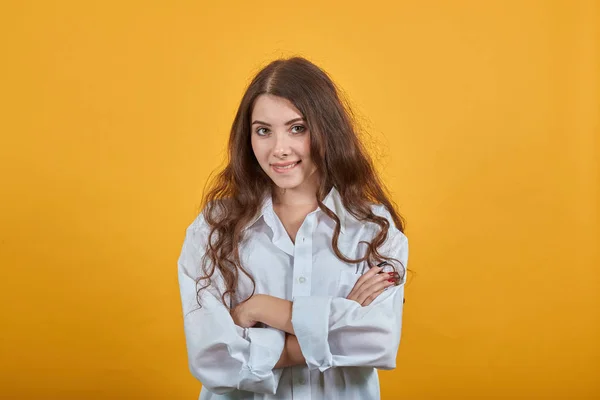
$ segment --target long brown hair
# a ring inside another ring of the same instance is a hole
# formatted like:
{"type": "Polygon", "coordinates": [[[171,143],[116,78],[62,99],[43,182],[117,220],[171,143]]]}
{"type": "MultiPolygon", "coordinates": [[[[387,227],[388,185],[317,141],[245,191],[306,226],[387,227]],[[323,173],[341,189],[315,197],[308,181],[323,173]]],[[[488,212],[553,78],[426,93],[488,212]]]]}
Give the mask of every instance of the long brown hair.
{"type": "Polygon", "coordinates": [[[200,298],[200,291],[208,287],[216,269],[222,277],[225,291],[221,294],[221,300],[226,307],[230,308],[225,296],[236,297],[239,273],[245,274],[252,281],[254,294],[255,280],[241,264],[238,245],[243,238],[243,229],[258,212],[265,195],[270,194],[273,183],[260,166],[254,155],[251,145],[251,116],[255,100],[262,94],[270,94],[287,99],[299,110],[308,125],[312,159],[318,170],[320,179],[317,197],[318,207],[336,223],[332,240],[332,248],[339,259],[349,263],[358,263],[366,260],[369,264],[390,259],[378,253],[378,249],[385,241],[389,227],[388,219],[372,213],[371,203],[382,204],[387,208],[397,228],[404,232],[404,223],[376,172],[370,157],[359,139],[350,107],[342,100],[334,83],[324,71],[304,58],[295,57],[273,61],[261,70],[250,83],[241,101],[231,128],[228,149],[228,162],[224,169],[212,179],[202,201],[204,219],[211,228],[203,261],[203,275],[198,280],[198,302],[200,298]],[[356,260],[345,257],[338,248],[338,239],[340,232],[340,221],[334,212],[326,207],[322,201],[333,186],[339,191],[344,207],[357,219],[372,222],[380,226],[381,230],[370,243],[364,242],[367,251],[362,258],[356,260]]]}

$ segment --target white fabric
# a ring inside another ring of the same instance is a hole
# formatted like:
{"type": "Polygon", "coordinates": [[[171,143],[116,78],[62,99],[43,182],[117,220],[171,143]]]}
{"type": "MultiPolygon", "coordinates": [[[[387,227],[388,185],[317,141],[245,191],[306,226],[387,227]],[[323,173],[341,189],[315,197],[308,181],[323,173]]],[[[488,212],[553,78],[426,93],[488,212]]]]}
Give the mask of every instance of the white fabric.
{"type": "MultiPolygon", "coordinates": [[[[219,280],[208,290],[201,291],[201,309],[197,302],[196,280],[200,275],[200,263],[210,230],[201,213],[188,228],[178,263],[178,271],[184,317],[184,324],[190,371],[203,385],[199,399],[261,399],[364,400],[380,398],[377,369],[394,369],[400,339],[405,277],[404,266],[396,265],[403,278],[400,285],[388,288],[371,304],[365,307],[345,298],[361,274],[368,270],[366,263],[348,264],[335,257],[331,244],[335,222],[318,208],[307,216],[299,230],[294,245],[273,209],[271,196],[265,198],[261,211],[244,231],[244,240],[240,246],[241,261],[256,281],[255,294],[266,294],[293,301],[292,323],[307,365],[273,370],[284,347],[285,333],[269,327],[256,327],[244,329],[235,325],[229,313],[222,303],[217,288],[223,290],[219,280]]],[[[356,259],[364,254],[365,248],[361,241],[371,241],[380,228],[375,224],[358,221],[343,207],[339,193],[334,187],[323,202],[340,218],[342,232],[339,237],[339,247],[343,255],[356,259]]],[[[396,228],[387,210],[381,205],[372,205],[374,213],[387,218],[390,223],[388,236],[379,253],[398,259],[407,267],[408,243],[406,236],[396,228]]],[[[239,286],[241,299],[246,298],[253,290],[250,281],[241,274],[239,286]]]]}

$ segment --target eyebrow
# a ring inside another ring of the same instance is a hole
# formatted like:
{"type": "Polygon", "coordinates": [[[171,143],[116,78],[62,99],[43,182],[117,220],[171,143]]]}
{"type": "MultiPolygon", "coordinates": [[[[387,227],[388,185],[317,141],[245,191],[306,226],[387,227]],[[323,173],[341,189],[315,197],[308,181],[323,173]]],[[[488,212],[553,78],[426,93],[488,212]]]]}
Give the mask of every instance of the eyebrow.
{"type": "MultiPolygon", "coordinates": [[[[301,118],[296,118],[289,121],[284,124],[286,125],[290,125],[296,122],[303,121],[304,121],[304,118],[300,117],[301,118]]],[[[252,125],[256,124],[265,125],[270,127],[272,125],[270,124],[260,120],[256,120],[252,122],[252,125]]]]}

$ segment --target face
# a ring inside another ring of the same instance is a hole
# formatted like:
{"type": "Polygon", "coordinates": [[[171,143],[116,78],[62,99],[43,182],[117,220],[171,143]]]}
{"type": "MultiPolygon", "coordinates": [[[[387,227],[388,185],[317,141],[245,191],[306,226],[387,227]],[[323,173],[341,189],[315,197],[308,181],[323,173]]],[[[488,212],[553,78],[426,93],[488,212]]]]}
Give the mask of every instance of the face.
{"type": "Polygon", "coordinates": [[[252,149],[260,165],[277,187],[284,189],[311,189],[310,186],[314,185],[314,175],[316,168],[312,161],[310,151],[310,134],[306,122],[301,114],[291,102],[286,99],[271,95],[261,95],[256,99],[251,118],[252,127],[251,138],[252,149]]]}

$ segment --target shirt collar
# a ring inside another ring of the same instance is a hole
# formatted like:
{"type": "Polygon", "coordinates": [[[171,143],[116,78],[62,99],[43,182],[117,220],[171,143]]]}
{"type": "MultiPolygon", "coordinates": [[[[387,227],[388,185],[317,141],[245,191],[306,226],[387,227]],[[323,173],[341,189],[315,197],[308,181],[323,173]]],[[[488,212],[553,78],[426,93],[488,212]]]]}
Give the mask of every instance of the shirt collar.
{"type": "Polygon", "coordinates": [[[242,230],[243,231],[247,230],[248,229],[253,225],[269,210],[273,208],[272,205],[272,195],[268,194],[264,196],[261,207],[257,213],[242,230]]]}
{"type": "MultiPolygon", "coordinates": [[[[341,196],[336,188],[333,187],[323,201],[324,205],[335,213],[340,221],[340,230],[342,234],[345,233],[347,213],[342,201],[341,196]]],[[[264,197],[262,205],[259,211],[243,229],[245,231],[257,222],[268,210],[273,210],[272,196],[268,194],[264,197]]],[[[320,212],[322,210],[316,210],[320,212]]]]}

